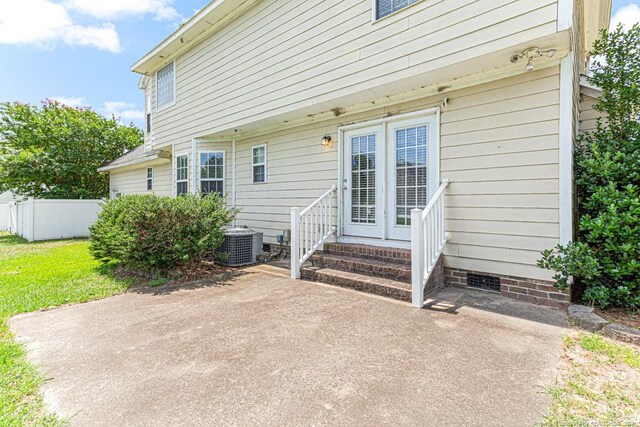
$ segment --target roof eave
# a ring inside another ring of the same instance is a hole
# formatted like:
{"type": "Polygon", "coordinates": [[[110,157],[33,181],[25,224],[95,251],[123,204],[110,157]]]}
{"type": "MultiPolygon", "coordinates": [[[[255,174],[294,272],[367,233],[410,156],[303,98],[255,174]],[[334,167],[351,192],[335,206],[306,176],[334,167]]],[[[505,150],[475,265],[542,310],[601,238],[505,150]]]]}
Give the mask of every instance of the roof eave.
{"type": "Polygon", "coordinates": [[[612,0],[585,0],[584,5],[584,9],[585,43],[585,48],[587,52],[592,50],[594,42],[599,38],[601,29],[609,29],[610,20],[611,18],[612,0]]]}
{"type": "Polygon", "coordinates": [[[602,89],[594,85],[589,82],[587,76],[580,76],[580,93],[594,98],[599,98],[602,94],[602,89]]]}
{"type": "Polygon", "coordinates": [[[155,162],[159,160],[164,161],[170,161],[170,154],[162,151],[152,155],[149,155],[134,159],[130,161],[116,164],[108,164],[97,169],[98,172],[109,172],[118,169],[120,169],[146,163],[155,162]]]}
{"type": "Polygon", "coordinates": [[[134,64],[131,68],[133,72],[145,75],[148,75],[175,57],[177,53],[190,48],[196,44],[202,34],[215,27],[221,26],[226,22],[225,18],[233,11],[235,17],[259,0],[214,0],[198,12],[169,36],[134,64]]]}

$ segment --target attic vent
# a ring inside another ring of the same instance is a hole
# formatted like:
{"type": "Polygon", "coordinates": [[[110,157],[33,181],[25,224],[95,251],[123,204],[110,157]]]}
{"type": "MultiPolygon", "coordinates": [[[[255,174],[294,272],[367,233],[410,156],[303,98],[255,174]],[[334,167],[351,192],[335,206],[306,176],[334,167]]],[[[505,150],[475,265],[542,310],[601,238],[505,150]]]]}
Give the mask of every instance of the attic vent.
{"type": "Polygon", "coordinates": [[[472,273],[467,273],[467,285],[470,287],[480,289],[500,292],[500,278],[493,276],[483,275],[472,273]]]}

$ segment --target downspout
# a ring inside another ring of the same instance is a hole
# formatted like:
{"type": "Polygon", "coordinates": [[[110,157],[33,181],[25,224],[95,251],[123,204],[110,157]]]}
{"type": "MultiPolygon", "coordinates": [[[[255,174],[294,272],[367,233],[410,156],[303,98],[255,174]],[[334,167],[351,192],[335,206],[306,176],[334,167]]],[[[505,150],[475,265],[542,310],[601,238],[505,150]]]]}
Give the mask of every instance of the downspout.
{"type": "Polygon", "coordinates": [[[197,160],[196,156],[197,144],[197,140],[198,139],[194,138],[192,140],[192,144],[191,148],[192,154],[191,159],[192,159],[191,163],[192,169],[192,184],[191,189],[193,194],[197,194],[197,171],[196,164],[197,160]]]}
{"type": "Polygon", "coordinates": [[[172,197],[176,197],[176,162],[175,149],[175,145],[176,144],[172,143],[171,148],[171,193],[172,197]]]}
{"type": "MultiPolygon", "coordinates": [[[[236,206],[236,142],[235,138],[232,142],[232,207],[235,208],[236,206]]],[[[236,221],[234,217],[233,226],[236,227],[236,221]]]]}

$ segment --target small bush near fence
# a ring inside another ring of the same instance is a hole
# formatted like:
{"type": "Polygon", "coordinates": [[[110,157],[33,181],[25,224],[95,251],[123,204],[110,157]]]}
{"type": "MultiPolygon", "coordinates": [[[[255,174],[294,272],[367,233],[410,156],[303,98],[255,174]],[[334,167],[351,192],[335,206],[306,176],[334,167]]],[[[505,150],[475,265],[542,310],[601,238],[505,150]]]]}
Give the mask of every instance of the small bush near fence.
{"type": "Polygon", "coordinates": [[[94,257],[105,262],[115,261],[129,268],[151,271],[167,270],[186,265],[201,258],[207,252],[219,247],[223,239],[223,227],[234,219],[237,211],[228,207],[222,197],[216,194],[204,196],[186,195],[174,198],[151,195],[127,195],[107,202],[104,207],[97,221],[90,227],[91,241],[90,249],[94,257]]]}

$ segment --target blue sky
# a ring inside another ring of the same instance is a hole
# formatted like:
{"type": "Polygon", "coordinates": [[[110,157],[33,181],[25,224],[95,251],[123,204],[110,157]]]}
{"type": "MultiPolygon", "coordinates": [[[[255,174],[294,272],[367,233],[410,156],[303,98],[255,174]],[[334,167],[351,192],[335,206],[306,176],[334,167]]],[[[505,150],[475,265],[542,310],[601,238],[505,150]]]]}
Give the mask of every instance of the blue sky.
{"type": "MultiPolygon", "coordinates": [[[[174,30],[181,23],[207,4],[209,0],[0,0],[0,102],[13,101],[37,103],[46,98],[57,98],[71,105],[91,106],[104,115],[116,114],[124,122],[142,123],[143,97],[137,86],[139,76],[130,72],[130,66],[174,30]]],[[[640,21],[640,0],[613,0],[613,21],[627,23],[640,21]]]]}

